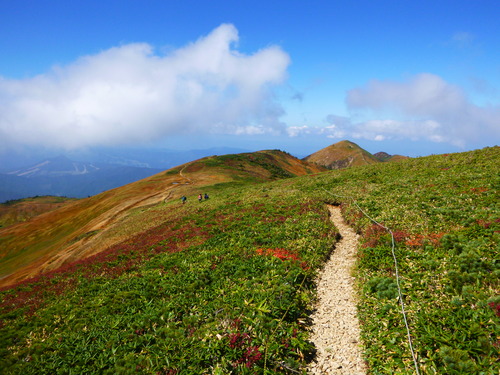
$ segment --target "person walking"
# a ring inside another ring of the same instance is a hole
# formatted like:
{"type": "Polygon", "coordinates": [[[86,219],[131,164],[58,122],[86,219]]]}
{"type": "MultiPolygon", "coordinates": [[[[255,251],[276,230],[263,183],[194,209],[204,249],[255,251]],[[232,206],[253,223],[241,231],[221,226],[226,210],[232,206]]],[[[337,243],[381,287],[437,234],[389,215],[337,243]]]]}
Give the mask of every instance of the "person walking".
{"type": "Polygon", "coordinates": [[[201,202],[203,198],[202,194],[200,193],[198,197],[199,202],[201,202]]]}
{"type": "Polygon", "coordinates": [[[184,196],[181,197],[182,204],[186,204],[185,203],[187,200],[188,199],[184,196]]]}

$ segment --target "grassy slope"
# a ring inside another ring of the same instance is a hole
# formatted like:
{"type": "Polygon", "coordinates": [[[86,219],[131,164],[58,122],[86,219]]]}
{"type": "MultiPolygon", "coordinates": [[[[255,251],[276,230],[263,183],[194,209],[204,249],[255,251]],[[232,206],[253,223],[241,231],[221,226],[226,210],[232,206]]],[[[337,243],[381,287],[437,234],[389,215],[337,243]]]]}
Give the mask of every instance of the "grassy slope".
{"type": "Polygon", "coordinates": [[[144,220],[132,231],[124,229],[124,223],[128,225],[127,217],[136,210],[167,200],[175,200],[184,195],[191,196],[199,194],[205,187],[218,184],[259,182],[317,172],[321,170],[280,151],[264,151],[252,154],[231,155],[206,158],[189,163],[123,187],[111,190],[87,199],[83,199],[56,210],[34,218],[30,221],[6,228],[0,230],[0,286],[8,285],[40,272],[54,269],[69,261],[73,261],[91,255],[128,237],[135,230],[141,231],[157,224],[157,220],[144,220]]]}
{"type": "Polygon", "coordinates": [[[386,160],[383,161],[386,162],[397,162],[399,161],[408,159],[410,157],[399,155],[392,155],[391,157],[386,160]]]}
{"type": "Polygon", "coordinates": [[[345,215],[365,238],[359,255],[357,276],[360,284],[361,301],[359,306],[368,363],[373,373],[415,373],[397,297],[395,268],[391,252],[391,239],[387,232],[371,222],[352,204],[352,199],[373,218],[393,231],[396,243],[395,253],[399,262],[399,269],[413,342],[422,374],[497,374],[500,367],[498,360],[500,341],[500,265],[497,260],[500,249],[500,213],[498,165],[500,161],[500,148],[496,147],[466,153],[434,156],[400,162],[346,170],[333,175],[319,177],[311,184],[303,185],[305,189],[327,201],[342,203],[345,215]]]}
{"type": "MultiPolygon", "coordinates": [[[[49,373],[72,370],[117,373],[279,373],[299,373],[312,349],[307,340],[307,319],[314,294],[313,276],[331,249],[336,234],[328,221],[324,202],[341,204],[346,217],[364,237],[356,269],[360,287],[360,310],[368,364],[373,374],[413,374],[414,370],[397,299],[390,237],[362,215],[353,202],[394,231],[402,285],[413,342],[422,374],[498,373],[499,307],[499,248],[500,210],[498,198],[500,148],[492,148],[467,153],[436,156],[332,172],[262,184],[224,183],[204,188],[213,198],[200,204],[191,199],[184,206],[173,200],[134,210],[124,220],[122,229],[136,235],[100,254],[2,293],[0,336],[1,360],[5,373],[49,373]],[[155,224],[144,229],[147,220],[155,224]]],[[[192,169],[236,167],[243,161],[238,156],[221,163],[208,159],[192,169]]],[[[250,177],[241,175],[242,183],[250,177]]]]}
{"type": "Polygon", "coordinates": [[[97,256],[4,293],[1,339],[2,361],[11,372],[50,373],[53,369],[118,373],[140,372],[151,373],[227,373],[232,370],[238,373],[252,373],[266,368],[272,373],[287,372],[286,368],[297,369],[311,348],[305,340],[306,309],[312,296],[314,270],[321,264],[331,248],[335,234],[327,218],[327,211],[321,202],[315,202],[293,193],[293,186],[284,184],[275,186],[224,187],[205,202],[188,201],[184,206],[177,201],[163,203],[140,213],[141,219],[154,218],[161,211],[164,215],[164,222],[97,256]],[[26,346],[28,337],[35,337],[36,342],[26,346]]]}
{"type": "Polygon", "coordinates": [[[375,154],[372,155],[375,157],[380,161],[385,162],[392,162],[404,160],[409,158],[410,157],[399,155],[390,155],[384,152],[379,152],[375,154]]]}
{"type": "Polygon", "coordinates": [[[0,204],[0,228],[9,226],[21,222],[27,221],[34,217],[46,212],[56,209],[74,200],[75,199],[70,198],[50,196],[40,196],[38,197],[28,198],[11,201],[0,204]]]}

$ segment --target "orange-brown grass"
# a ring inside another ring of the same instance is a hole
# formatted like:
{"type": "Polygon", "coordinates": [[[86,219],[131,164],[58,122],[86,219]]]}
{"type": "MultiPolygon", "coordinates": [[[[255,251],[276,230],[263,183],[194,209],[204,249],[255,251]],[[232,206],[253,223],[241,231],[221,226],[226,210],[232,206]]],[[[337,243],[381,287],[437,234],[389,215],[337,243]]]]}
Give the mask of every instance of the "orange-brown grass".
{"type": "Polygon", "coordinates": [[[6,227],[21,222],[29,221],[30,219],[43,213],[51,211],[61,207],[70,202],[74,201],[76,199],[63,197],[47,196],[38,196],[40,197],[27,198],[0,204],[0,227],[6,227]]]}
{"type": "Polygon", "coordinates": [[[34,275],[40,272],[54,269],[68,261],[73,260],[91,255],[99,245],[102,234],[114,226],[133,208],[159,203],[173,195],[172,191],[185,180],[177,176],[166,176],[160,174],[147,179],[130,184],[123,187],[111,190],[90,198],[80,200],[56,210],[37,216],[28,222],[19,224],[0,230],[0,278],[0,285],[5,285],[34,275]],[[95,246],[87,246],[94,241],[95,246]]]}
{"type": "Polygon", "coordinates": [[[206,158],[191,162],[136,182],[84,199],[73,202],[53,211],[42,214],[27,222],[0,229],[0,287],[9,285],[97,253],[138,233],[157,225],[175,212],[170,205],[163,203],[178,200],[183,195],[194,197],[203,192],[207,186],[237,181],[257,182],[295,175],[321,172],[323,168],[306,163],[280,151],[263,151],[258,153],[206,158]]]}
{"type": "Polygon", "coordinates": [[[305,158],[306,161],[313,163],[332,169],[337,169],[356,166],[380,163],[380,160],[354,143],[347,141],[342,141],[324,148],[305,158]]]}
{"type": "Polygon", "coordinates": [[[323,172],[327,170],[326,168],[320,165],[314,164],[301,160],[295,158],[291,158],[286,154],[281,152],[275,151],[265,151],[269,155],[273,157],[282,164],[283,168],[290,173],[298,176],[302,175],[319,173],[323,172]]]}

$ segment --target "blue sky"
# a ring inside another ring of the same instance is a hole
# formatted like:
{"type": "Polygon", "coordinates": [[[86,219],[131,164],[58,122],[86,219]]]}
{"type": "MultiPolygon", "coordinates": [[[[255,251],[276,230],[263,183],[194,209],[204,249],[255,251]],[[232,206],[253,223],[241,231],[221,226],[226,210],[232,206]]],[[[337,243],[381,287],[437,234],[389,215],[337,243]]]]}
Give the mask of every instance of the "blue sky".
{"type": "Polygon", "coordinates": [[[122,0],[118,1],[0,0],[0,153],[36,149],[74,150],[96,147],[160,147],[184,149],[229,146],[252,150],[278,148],[304,156],[341,139],[349,139],[371,152],[383,151],[411,156],[462,151],[500,144],[500,8],[497,1],[470,0],[436,1],[189,1],[122,0]]]}

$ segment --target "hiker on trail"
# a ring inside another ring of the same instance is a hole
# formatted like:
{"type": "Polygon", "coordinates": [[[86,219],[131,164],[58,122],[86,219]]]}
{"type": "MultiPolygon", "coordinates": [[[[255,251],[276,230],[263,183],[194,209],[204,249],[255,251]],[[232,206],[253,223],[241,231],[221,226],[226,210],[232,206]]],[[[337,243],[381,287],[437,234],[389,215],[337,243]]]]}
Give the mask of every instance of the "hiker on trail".
{"type": "Polygon", "coordinates": [[[206,193],[205,192],[204,199],[206,200],[210,199],[209,198],[208,194],[206,193]]]}
{"type": "Polygon", "coordinates": [[[184,204],[186,202],[187,198],[184,196],[181,197],[182,204],[184,204]]]}
{"type": "Polygon", "coordinates": [[[201,192],[198,197],[199,202],[201,202],[203,198],[201,192]]]}

